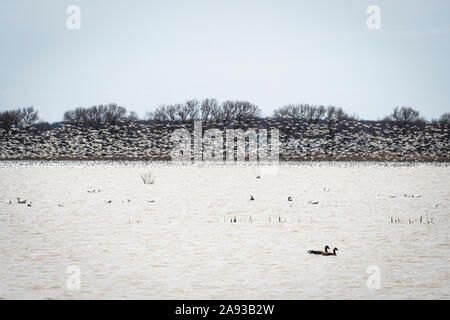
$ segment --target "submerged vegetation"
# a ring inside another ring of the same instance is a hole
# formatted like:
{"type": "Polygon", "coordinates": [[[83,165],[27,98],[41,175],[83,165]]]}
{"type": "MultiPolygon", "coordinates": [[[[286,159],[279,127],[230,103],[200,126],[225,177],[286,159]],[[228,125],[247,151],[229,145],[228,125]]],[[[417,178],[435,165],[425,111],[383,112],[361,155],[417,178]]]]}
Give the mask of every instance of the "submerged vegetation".
{"type": "Polygon", "coordinates": [[[153,176],[152,175],[150,171],[149,171],[145,173],[141,173],[140,176],[144,184],[153,184],[154,182],[153,176]]]}

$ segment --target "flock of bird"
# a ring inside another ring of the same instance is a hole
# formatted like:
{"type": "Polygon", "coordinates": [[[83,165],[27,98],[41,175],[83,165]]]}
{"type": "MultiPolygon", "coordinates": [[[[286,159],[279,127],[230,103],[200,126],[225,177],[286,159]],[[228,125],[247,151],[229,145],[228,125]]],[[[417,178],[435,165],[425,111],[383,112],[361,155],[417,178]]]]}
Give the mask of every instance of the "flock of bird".
{"type": "MultiPolygon", "coordinates": [[[[450,157],[450,130],[446,124],[428,124],[423,127],[410,126],[406,128],[395,124],[376,122],[372,123],[348,120],[338,122],[331,126],[324,123],[306,123],[293,120],[258,119],[239,122],[206,122],[203,129],[214,128],[221,130],[228,129],[264,129],[278,128],[279,132],[279,142],[280,158],[284,160],[375,160],[386,161],[407,160],[448,161],[450,157]]],[[[0,128],[0,159],[138,159],[155,160],[162,159],[169,160],[171,151],[174,147],[174,143],[171,139],[171,133],[176,129],[185,128],[193,133],[193,124],[159,123],[132,123],[122,126],[112,126],[98,129],[77,127],[69,124],[61,124],[53,129],[41,131],[34,127],[20,128],[13,128],[9,131],[0,128]]],[[[242,132],[236,132],[239,138],[242,132]]]]}
{"type": "MultiPolygon", "coordinates": [[[[17,204],[22,204],[27,206],[28,207],[32,207],[32,202],[27,200],[27,199],[22,200],[19,196],[15,199],[17,200],[17,204]]],[[[94,189],[90,190],[87,190],[88,193],[99,193],[102,191],[99,189],[94,189]]],[[[131,202],[131,200],[129,199],[125,199],[121,201],[122,204],[126,204],[131,202]]],[[[11,205],[14,202],[11,200],[6,200],[6,203],[11,205]]],[[[110,204],[114,201],[111,200],[104,200],[105,203],[110,204]]],[[[57,203],[57,206],[60,207],[64,207],[64,204],[62,203],[57,203]]],[[[156,201],[154,200],[146,200],[147,203],[153,203],[156,201]]]]}
{"type": "MultiPolygon", "coordinates": [[[[333,249],[333,252],[328,252],[328,249],[330,249],[328,245],[325,246],[325,251],[310,250],[306,253],[313,254],[327,256],[336,256],[336,251],[338,251],[337,247],[333,249]]],[[[27,201],[28,200],[22,200],[19,198],[17,198],[17,203],[20,204],[25,204],[29,207],[31,207],[32,203],[27,201]]],[[[231,224],[232,223],[237,223],[237,220],[236,215],[235,217],[230,219],[231,224]]],[[[91,193],[95,192],[99,192],[102,191],[98,189],[98,190],[92,189],[94,190],[89,190],[86,192],[91,193]]],[[[130,198],[122,201],[122,203],[127,203],[131,202],[130,198]]],[[[142,220],[140,218],[136,218],[136,223],[142,223],[142,220]]],[[[292,201],[292,196],[288,196],[288,201],[292,201]]],[[[12,200],[8,200],[7,202],[8,204],[12,204],[12,200]]],[[[249,220],[250,224],[252,222],[252,218],[250,215],[249,220]]],[[[128,222],[131,223],[133,222],[131,217],[130,217],[128,222]]],[[[111,203],[112,201],[107,199],[106,203],[111,203]]],[[[153,200],[146,200],[153,203],[155,201],[153,200]]],[[[62,204],[58,204],[58,206],[62,207],[63,205],[62,204]]],[[[254,200],[253,195],[250,200],[254,200]]],[[[279,222],[281,222],[281,217],[279,217],[279,222]]]]}
{"type": "MultiPolygon", "coordinates": [[[[29,207],[32,207],[32,202],[30,201],[25,200],[27,199],[23,200],[19,199],[21,198],[17,198],[17,203],[20,204],[25,204],[29,207]]],[[[12,201],[10,200],[7,201],[8,204],[12,204],[12,201]]]]}
{"type": "MultiPolygon", "coordinates": [[[[312,254],[326,256],[336,256],[336,252],[339,249],[334,248],[332,252],[329,252],[330,247],[326,244],[324,251],[318,250],[308,250],[307,253],[312,254]]],[[[410,218],[407,220],[409,224],[418,223],[422,224],[423,223],[434,224],[434,218],[420,216],[418,219],[410,218]]],[[[20,197],[17,197],[17,204],[21,205],[25,205],[28,207],[32,207],[32,202],[25,199],[22,200],[20,197]]],[[[243,222],[241,221],[252,223],[253,221],[251,216],[248,217],[241,217],[239,222],[243,222]]],[[[406,194],[406,193],[402,196],[413,198],[419,198],[423,195],[419,194],[406,194]]],[[[400,217],[390,217],[390,223],[401,223],[400,217]]],[[[142,219],[138,217],[137,219],[129,218],[129,223],[132,223],[134,219],[136,223],[142,223],[142,219]]],[[[102,191],[99,189],[88,189],[87,192],[90,193],[99,193],[102,191]]],[[[287,203],[292,203],[294,199],[292,196],[287,196],[287,203]]],[[[231,223],[238,223],[238,219],[235,215],[234,218],[230,218],[231,223]]],[[[131,199],[125,199],[120,202],[123,204],[131,203],[131,199]]],[[[315,205],[319,203],[318,201],[308,201],[308,204],[315,205]]],[[[255,197],[251,194],[249,201],[255,201],[255,197]]],[[[331,189],[324,187],[323,192],[329,192],[331,189]]],[[[108,204],[112,203],[112,200],[105,200],[104,202],[108,204]]],[[[154,203],[156,200],[145,200],[149,203],[154,203]]],[[[278,222],[283,222],[281,216],[278,216],[278,222]]],[[[395,198],[397,195],[389,195],[389,198],[395,198]]],[[[61,203],[58,203],[58,207],[62,207],[65,206],[61,203]]],[[[8,205],[13,203],[11,200],[7,200],[8,205]]],[[[377,194],[377,197],[380,198],[382,194],[377,194]]],[[[257,176],[256,179],[261,179],[261,176],[257,176]]],[[[271,217],[269,215],[269,221],[271,221],[271,217]]],[[[226,219],[224,215],[224,221],[226,219]]]]}

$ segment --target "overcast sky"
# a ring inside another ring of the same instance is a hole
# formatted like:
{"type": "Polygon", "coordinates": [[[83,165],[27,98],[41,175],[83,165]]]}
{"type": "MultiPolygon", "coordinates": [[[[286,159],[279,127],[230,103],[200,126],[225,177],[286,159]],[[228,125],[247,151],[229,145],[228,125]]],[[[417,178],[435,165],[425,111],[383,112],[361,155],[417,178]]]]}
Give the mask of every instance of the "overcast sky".
{"type": "Polygon", "coordinates": [[[183,102],[188,99],[214,97],[221,101],[229,99],[244,99],[259,105],[265,115],[270,115],[275,108],[290,103],[330,104],[338,106],[365,119],[378,119],[389,113],[396,106],[413,106],[429,119],[450,111],[450,0],[328,0],[309,1],[295,0],[252,1],[240,0],[203,1],[99,0],[1,0],[0,5],[0,110],[33,105],[39,110],[41,118],[48,121],[60,121],[64,111],[76,107],[115,102],[137,112],[141,116],[161,104],[183,102]],[[381,30],[369,30],[366,25],[368,5],[377,4],[381,10],[381,30]],[[72,4],[78,5],[81,10],[81,30],[68,30],[66,8],[72,4]]]}

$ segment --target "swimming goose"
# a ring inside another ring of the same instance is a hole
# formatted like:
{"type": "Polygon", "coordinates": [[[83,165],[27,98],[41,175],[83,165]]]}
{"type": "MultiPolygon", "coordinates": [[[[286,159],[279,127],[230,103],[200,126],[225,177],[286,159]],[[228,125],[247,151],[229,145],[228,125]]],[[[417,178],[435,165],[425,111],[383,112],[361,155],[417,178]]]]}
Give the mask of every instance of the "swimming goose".
{"type": "Polygon", "coordinates": [[[20,198],[17,198],[18,204],[26,204],[26,201],[28,200],[20,200],[20,198]]]}
{"type": "Polygon", "coordinates": [[[337,250],[339,249],[335,248],[334,247],[333,252],[325,252],[321,254],[324,256],[336,256],[336,251],[339,251],[337,250]]]}
{"type": "Polygon", "coordinates": [[[290,195],[288,198],[288,201],[292,201],[292,197],[290,195]]]}
{"type": "Polygon", "coordinates": [[[253,196],[251,196],[250,198],[250,202],[251,201],[255,200],[253,196]]]}
{"type": "Polygon", "coordinates": [[[321,254],[328,253],[328,249],[329,249],[331,248],[327,245],[326,245],[324,250],[326,251],[314,250],[308,250],[307,253],[312,254],[321,254]]]}

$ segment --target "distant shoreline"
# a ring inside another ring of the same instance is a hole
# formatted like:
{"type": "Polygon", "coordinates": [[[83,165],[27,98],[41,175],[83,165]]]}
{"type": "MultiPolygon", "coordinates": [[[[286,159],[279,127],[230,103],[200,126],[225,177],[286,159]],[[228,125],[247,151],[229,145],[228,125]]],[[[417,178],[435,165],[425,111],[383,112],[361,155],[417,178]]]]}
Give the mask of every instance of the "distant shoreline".
{"type": "Polygon", "coordinates": [[[447,125],[437,125],[427,124],[422,127],[413,125],[402,127],[390,123],[368,124],[355,121],[343,121],[330,127],[326,124],[311,124],[294,122],[261,124],[257,121],[253,123],[239,123],[231,129],[224,127],[216,127],[211,124],[198,128],[196,124],[181,125],[132,123],[128,125],[99,129],[81,128],[68,124],[50,130],[40,131],[32,127],[14,130],[7,132],[0,130],[0,160],[75,161],[171,161],[178,162],[178,155],[185,155],[184,162],[198,152],[199,140],[203,146],[203,159],[215,160],[220,163],[225,159],[222,155],[231,156],[229,148],[234,145],[233,156],[248,160],[251,155],[252,165],[256,159],[265,161],[278,161],[273,155],[278,154],[280,162],[343,161],[364,162],[450,162],[450,131],[447,125]],[[215,145],[216,138],[222,141],[215,145]],[[214,153],[214,159],[210,156],[214,153]]]}
{"type": "MultiPolygon", "coordinates": [[[[331,162],[363,162],[392,163],[450,163],[450,158],[435,158],[425,157],[413,159],[406,159],[398,158],[389,160],[376,157],[372,157],[368,156],[364,157],[331,158],[311,158],[307,159],[299,157],[300,158],[285,159],[280,156],[279,163],[288,163],[331,162]]],[[[136,162],[167,162],[176,163],[179,161],[172,161],[170,157],[160,157],[156,158],[148,157],[88,157],[52,157],[11,157],[9,158],[0,158],[0,161],[42,161],[46,162],[57,161],[72,161],[89,162],[93,161],[104,162],[121,162],[125,161],[136,162]]],[[[250,165],[273,165],[273,163],[255,162],[251,162],[247,161],[243,162],[215,161],[192,161],[190,162],[183,162],[183,164],[188,164],[213,163],[218,165],[225,164],[237,165],[241,164],[250,165]]]]}

